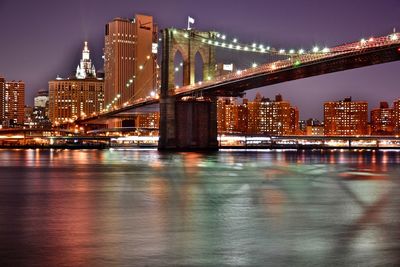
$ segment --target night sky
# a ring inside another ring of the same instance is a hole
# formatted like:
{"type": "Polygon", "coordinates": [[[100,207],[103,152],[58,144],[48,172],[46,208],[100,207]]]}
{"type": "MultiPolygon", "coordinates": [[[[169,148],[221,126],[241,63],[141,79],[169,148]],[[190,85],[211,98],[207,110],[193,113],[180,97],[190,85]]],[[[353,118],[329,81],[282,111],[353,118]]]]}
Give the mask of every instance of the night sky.
{"type": "MultiPolygon", "coordinates": [[[[266,0],[203,0],[199,1],[179,0],[49,0],[0,0],[0,75],[5,76],[7,80],[24,80],[26,84],[26,103],[32,105],[32,99],[37,90],[47,87],[47,82],[59,75],[65,77],[72,74],[79,62],[83,41],[88,40],[92,59],[97,69],[102,70],[102,49],[104,45],[104,24],[116,17],[132,17],[136,12],[153,15],[160,28],[170,27],[185,28],[188,14],[196,19],[194,27],[201,30],[215,30],[237,38],[244,43],[261,42],[279,48],[302,48],[309,49],[316,44],[330,46],[373,36],[389,34],[395,26],[400,32],[400,0],[367,1],[363,0],[337,0],[333,1],[317,0],[305,0],[301,1],[285,0],[270,1],[266,0]]],[[[395,62],[295,81],[249,91],[246,96],[252,99],[257,91],[268,97],[272,97],[279,92],[294,105],[300,108],[300,118],[322,117],[322,105],[324,101],[341,99],[350,95],[356,100],[367,100],[372,108],[383,100],[391,102],[400,97],[400,78],[399,74],[400,62],[395,62]]],[[[247,61],[242,57],[244,64],[251,64],[247,61]]]]}

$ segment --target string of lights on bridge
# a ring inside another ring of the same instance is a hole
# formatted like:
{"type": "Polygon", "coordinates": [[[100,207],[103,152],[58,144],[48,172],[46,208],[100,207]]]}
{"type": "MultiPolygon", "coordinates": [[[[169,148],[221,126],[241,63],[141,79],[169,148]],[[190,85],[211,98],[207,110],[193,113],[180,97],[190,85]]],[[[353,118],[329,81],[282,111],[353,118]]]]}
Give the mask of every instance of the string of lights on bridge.
{"type": "MultiPolygon", "coordinates": [[[[282,49],[276,49],[260,44],[254,43],[250,45],[239,43],[238,38],[233,38],[231,43],[225,41],[229,38],[225,35],[220,33],[216,33],[215,37],[219,39],[217,40],[210,38],[204,38],[203,36],[195,35],[196,38],[200,38],[201,42],[218,47],[228,49],[266,54],[275,54],[283,56],[290,56],[290,57],[298,55],[315,54],[314,55],[341,52],[343,52],[350,49],[350,48],[343,48],[343,50],[337,49],[337,47],[333,50],[327,47],[321,49],[317,46],[314,46],[309,52],[302,49],[297,50],[293,49],[288,50],[282,49]]],[[[356,46],[351,48],[351,49],[359,49],[376,40],[373,36],[367,39],[363,38],[357,43],[356,41],[356,46]]],[[[111,102],[107,105],[103,112],[110,111],[121,97],[118,93],[111,102]]],[[[396,42],[400,41],[400,34],[393,30],[393,33],[387,35],[388,40],[396,42]]],[[[138,67],[139,71],[143,70],[148,62],[151,58],[151,56],[147,56],[145,62],[138,67]]],[[[126,82],[126,87],[129,88],[133,83],[137,76],[133,76],[126,82]]],[[[173,68],[175,72],[179,72],[183,67],[183,63],[181,62],[178,67],[173,68]]],[[[152,91],[149,96],[153,98],[156,97],[157,92],[152,91]]],[[[189,33],[183,33],[185,38],[189,38],[189,33]]],[[[259,64],[253,63],[251,67],[256,68],[259,64]]],[[[293,64],[300,65],[297,61],[293,64]]],[[[238,73],[239,75],[242,71],[240,69],[238,73]]],[[[180,87],[176,85],[176,90],[180,87]]],[[[202,81],[197,84],[201,85],[202,81]]],[[[178,31],[174,31],[175,35],[178,31]]],[[[211,80],[209,76],[207,80],[211,80]]]]}

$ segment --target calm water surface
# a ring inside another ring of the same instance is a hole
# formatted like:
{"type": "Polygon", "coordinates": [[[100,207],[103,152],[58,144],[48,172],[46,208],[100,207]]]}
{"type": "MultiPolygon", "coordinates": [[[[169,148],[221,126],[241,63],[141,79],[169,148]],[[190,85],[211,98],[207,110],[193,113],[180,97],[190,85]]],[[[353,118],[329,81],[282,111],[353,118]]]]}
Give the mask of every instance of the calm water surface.
{"type": "Polygon", "coordinates": [[[306,152],[288,151],[223,151],[213,154],[185,153],[161,153],[151,150],[0,150],[0,266],[400,266],[400,151],[310,151],[306,152]]]}

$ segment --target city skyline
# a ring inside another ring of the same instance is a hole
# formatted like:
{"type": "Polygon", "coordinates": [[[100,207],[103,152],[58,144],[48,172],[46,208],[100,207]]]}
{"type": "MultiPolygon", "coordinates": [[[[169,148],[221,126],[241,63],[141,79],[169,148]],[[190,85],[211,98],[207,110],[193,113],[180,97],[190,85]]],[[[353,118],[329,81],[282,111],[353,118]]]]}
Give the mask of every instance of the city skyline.
{"type": "MultiPolygon", "coordinates": [[[[309,50],[314,44],[330,46],[372,35],[388,34],[396,26],[400,27],[400,22],[396,17],[400,7],[395,1],[388,1],[378,6],[360,1],[353,1],[344,6],[345,0],[329,4],[329,11],[325,11],[327,2],[315,1],[308,1],[307,11],[297,12],[304,4],[285,1],[278,3],[271,1],[267,6],[264,1],[251,1],[252,5],[241,3],[231,3],[226,9],[227,1],[220,1],[211,5],[211,1],[204,1],[200,4],[181,1],[170,1],[160,4],[155,1],[132,3],[128,1],[120,1],[116,4],[109,1],[86,1],[82,3],[75,1],[70,4],[41,0],[35,4],[4,0],[0,4],[0,23],[10,26],[3,29],[4,36],[8,36],[0,46],[0,74],[11,80],[23,80],[26,84],[26,103],[30,105],[35,94],[40,89],[47,88],[47,82],[55,78],[57,74],[65,77],[70,75],[76,64],[82,42],[87,41],[91,44],[93,61],[99,70],[103,70],[102,51],[104,44],[104,27],[107,22],[116,17],[133,17],[137,12],[152,15],[160,29],[172,26],[185,29],[187,16],[193,16],[197,22],[193,26],[200,29],[214,29],[236,37],[245,42],[253,41],[267,43],[277,47],[293,48],[302,47],[309,50]],[[10,10],[18,9],[22,19],[11,23],[10,10]],[[45,23],[44,14],[48,15],[47,19],[58,18],[51,23],[45,23]],[[334,19],[339,12],[341,20],[334,19]],[[65,16],[70,16],[67,24],[65,16]],[[27,20],[30,26],[25,28],[27,20]],[[79,16],[71,16],[76,12],[79,16]],[[262,16],[265,12],[269,16],[262,16]]],[[[380,101],[391,102],[398,98],[396,70],[400,63],[391,63],[290,82],[250,91],[246,97],[251,98],[258,92],[267,95],[282,93],[300,109],[300,118],[316,117],[321,119],[321,103],[330,100],[335,101],[351,95],[355,100],[363,100],[369,102],[371,107],[377,107],[380,101]],[[311,94],[314,101],[309,101],[311,94]]]]}

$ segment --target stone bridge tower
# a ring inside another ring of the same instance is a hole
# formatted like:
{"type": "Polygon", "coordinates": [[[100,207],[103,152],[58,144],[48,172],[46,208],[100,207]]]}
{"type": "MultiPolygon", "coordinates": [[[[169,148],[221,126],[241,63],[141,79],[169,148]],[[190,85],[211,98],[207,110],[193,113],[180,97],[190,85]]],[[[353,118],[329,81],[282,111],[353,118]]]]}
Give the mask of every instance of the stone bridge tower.
{"type": "Polygon", "coordinates": [[[195,83],[195,57],[198,52],[203,60],[203,79],[213,79],[215,75],[216,55],[215,47],[208,44],[216,39],[217,32],[202,32],[194,30],[186,30],[167,28],[162,31],[162,58],[160,104],[160,132],[159,149],[164,150],[217,149],[216,101],[206,102],[202,101],[201,103],[194,100],[190,102],[184,102],[174,97],[175,83],[175,72],[174,61],[178,51],[182,55],[183,61],[183,85],[190,85],[195,83]],[[181,128],[185,124],[185,131],[181,128]]]}

